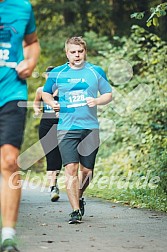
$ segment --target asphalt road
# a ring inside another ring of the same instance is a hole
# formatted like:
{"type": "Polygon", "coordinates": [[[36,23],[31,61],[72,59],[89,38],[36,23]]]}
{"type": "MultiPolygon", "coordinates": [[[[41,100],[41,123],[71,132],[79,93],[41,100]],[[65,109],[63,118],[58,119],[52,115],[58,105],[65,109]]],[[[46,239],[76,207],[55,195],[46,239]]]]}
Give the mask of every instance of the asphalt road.
{"type": "Polygon", "coordinates": [[[40,187],[34,189],[29,184],[23,190],[18,225],[17,223],[18,246],[21,252],[39,252],[43,251],[66,252],[93,252],[97,251],[108,252],[167,252],[167,214],[148,210],[138,209],[132,209],[128,207],[98,199],[86,198],[86,211],[81,224],[68,224],[69,214],[72,211],[66,193],[60,193],[60,198],[58,202],[54,203],[50,201],[50,196],[46,189],[41,191],[40,187]]]}

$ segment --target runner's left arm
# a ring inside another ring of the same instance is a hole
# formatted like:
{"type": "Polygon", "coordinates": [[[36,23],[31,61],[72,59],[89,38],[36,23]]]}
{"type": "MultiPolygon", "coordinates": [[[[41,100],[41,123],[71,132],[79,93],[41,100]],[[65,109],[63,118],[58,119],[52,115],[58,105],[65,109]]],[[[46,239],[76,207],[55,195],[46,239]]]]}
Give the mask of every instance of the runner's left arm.
{"type": "Polygon", "coordinates": [[[106,93],[104,94],[103,94],[96,98],[90,97],[88,97],[86,98],[87,104],[89,107],[93,107],[97,105],[105,105],[110,102],[111,102],[112,98],[112,93],[106,93]]]}

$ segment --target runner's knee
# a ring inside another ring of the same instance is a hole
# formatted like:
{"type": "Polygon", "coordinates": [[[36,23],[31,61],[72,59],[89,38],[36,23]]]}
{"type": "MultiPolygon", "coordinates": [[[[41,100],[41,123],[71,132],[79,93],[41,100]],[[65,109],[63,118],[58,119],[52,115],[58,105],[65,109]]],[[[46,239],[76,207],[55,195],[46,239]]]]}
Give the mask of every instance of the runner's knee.
{"type": "Polygon", "coordinates": [[[3,158],[2,164],[3,164],[1,169],[3,170],[1,171],[8,171],[13,173],[14,172],[18,170],[16,156],[13,154],[9,153],[4,157],[3,158]]]}

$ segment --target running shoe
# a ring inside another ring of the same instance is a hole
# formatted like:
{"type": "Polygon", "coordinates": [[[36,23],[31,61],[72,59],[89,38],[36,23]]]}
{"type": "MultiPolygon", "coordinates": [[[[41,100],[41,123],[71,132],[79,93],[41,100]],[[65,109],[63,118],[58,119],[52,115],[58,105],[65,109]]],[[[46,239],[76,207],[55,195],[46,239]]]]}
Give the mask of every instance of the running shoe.
{"type": "Polygon", "coordinates": [[[17,249],[16,244],[12,239],[11,239],[6,239],[1,246],[0,251],[1,252],[21,252],[17,249]]]}
{"type": "Polygon", "coordinates": [[[84,207],[86,204],[85,200],[83,199],[85,198],[81,198],[80,200],[79,198],[79,204],[81,215],[83,216],[85,212],[85,207],[84,207]]]}
{"type": "Polygon", "coordinates": [[[57,185],[55,186],[54,186],[53,190],[51,192],[51,200],[52,202],[56,202],[59,198],[60,197],[59,194],[59,189],[57,185]]]}
{"type": "Polygon", "coordinates": [[[80,210],[77,210],[73,211],[70,215],[69,224],[76,224],[81,223],[82,218],[82,214],[81,216],[80,210]]]}

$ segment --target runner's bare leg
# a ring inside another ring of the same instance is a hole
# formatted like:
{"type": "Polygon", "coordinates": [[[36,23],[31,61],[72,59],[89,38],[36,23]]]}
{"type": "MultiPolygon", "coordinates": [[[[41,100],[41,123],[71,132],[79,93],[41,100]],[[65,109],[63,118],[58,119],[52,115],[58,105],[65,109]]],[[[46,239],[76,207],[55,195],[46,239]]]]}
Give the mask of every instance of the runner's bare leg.
{"type": "Polygon", "coordinates": [[[21,194],[21,185],[19,184],[20,176],[21,175],[17,174],[18,169],[17,162],[17,158],[19,154],[19,150],[15,147],[11,145],[7,144],[1,146],[0,152],[1,154],[1,158],[0,163],[2,180],[1,187],[1,204],[2,226],[5,227],[10,227],[15,228],[16,223],[18,216],[18,212],[21,194]],[[16,175],[12,177],[11,176],[11,175],[16,172],[16,175]],[[10,179],[11,178],[12,178],[10,184],[9,185],[10,179]]]}
{"type": "Polygon", "coordinates": [[[65,166],[66,186],[66,189],[69,200],[73,210],[75,210],[79,209],[79,183],[78,172],[79,164],[77,163],[72,163],[65,166]]]}

